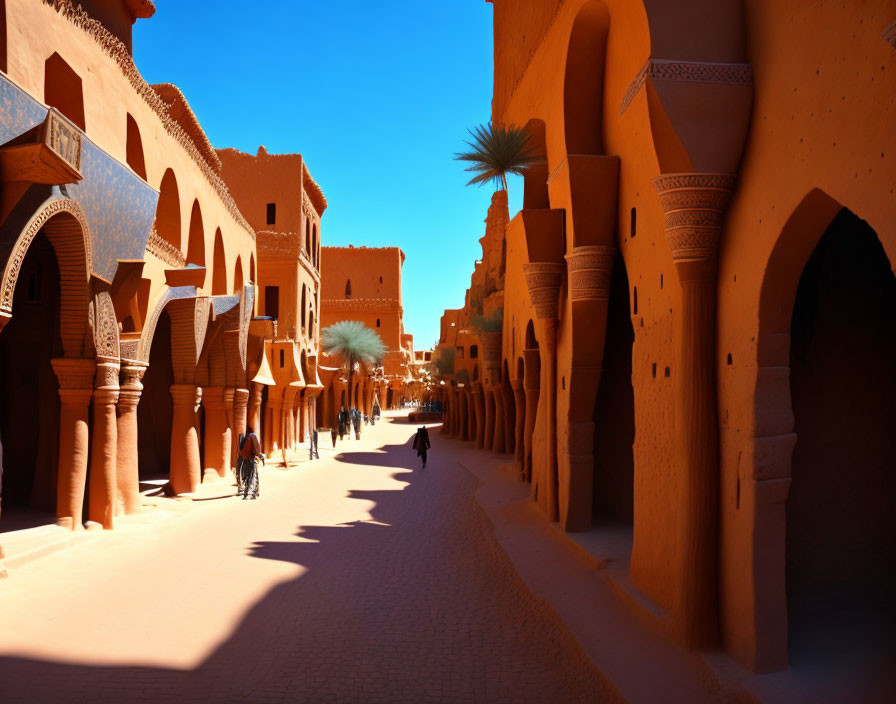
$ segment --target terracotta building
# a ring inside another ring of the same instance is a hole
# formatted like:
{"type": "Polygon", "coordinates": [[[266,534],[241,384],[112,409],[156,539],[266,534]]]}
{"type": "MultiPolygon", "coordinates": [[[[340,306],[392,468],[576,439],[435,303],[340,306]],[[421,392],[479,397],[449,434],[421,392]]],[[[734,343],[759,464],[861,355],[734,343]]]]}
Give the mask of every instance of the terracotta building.
{"type": "Polygon", "coordinates": [[[405,254],[397,247],[374,248],[349,246],[322,248],[322,277],[321,326],[326,327],[343,320],[357,320],[378,333],[387,349],[381,368],[364,370],[351,396],[346,388],[346,376],[339,371],[340,361],[325,358],[321,376],[327,389],[324,395],[327,423],[333,425],[339,407],[353,405],[369,415],[375,402],[383,409],[397,407],[403,400],[409,377],[409,364],[413,359],[413,335],[404,334],[401,277],[405,254]]]}
{"type": "Polygon", "coordinates": [[[317,399],[323,389],[318,373],[320,305],[321,218],[328,203],[300,154],[271,155],[261,146],[255,156],[230,149],[217,151],[223,165],[222,174],[239,206],[256,232],[258,253],[258,319],[252,324],[266,329],[264,345],[253,352],[248,361],[248,371],[252,383],[249,415],[267,451],[295,450],[317,426],[317,399]]]}
{"type": "Polygon", "coordinates": [[[254,324],[257,237],[224,184],[221,162],[181,92],[171,84],[149,86],[131,60],[132,23],[155,12],[150,0],[83,0],[78,8],[67,1],[6,0],[0,4],[0,266],[0,439],[3,453],[2,500],[4,515],[16,508],[43,510],[69,528],[80,528],[85,521],[111,529],[119,515],[139,511],[141,482],[157,479],[175,493],[193,492],[202,480],[230,475],[237,435],[245,428],[249,388],[246,359],[263,346],[267,326],[254,324]]]}
{"type": "Polygon", "coordinates": [[[661,3],[588,0],[493,0],[495,48],[493,121],[527,127],[544,164],[526,175],[523,209],[500,226],[505,194],[497,193],[488,225],[503,229],[500,263],[479,265],[495,284],[444,316],[437,360],[444,373],[448,431],[513,456],[540,509],[566,531],[589,531],[604,539],[601,557],[620,567],[609,574],[636,611],[697,650],[721,647],[754,672],[781,671],[806,643],[820,638],[891,658],[894,633],[890,598],[896,585],[892,546],[896,497],[896,370],[896,282],[895,278],[896,138],[891,117],[896,81],[896,10],[890,2],[818,4],[811,7],[759,0],[661,3]],[[469,325],[476,308],[487,302],[504,310],[497,342],[469,325]],[[837,616],[864,628],[845,632],[837,616]]]}

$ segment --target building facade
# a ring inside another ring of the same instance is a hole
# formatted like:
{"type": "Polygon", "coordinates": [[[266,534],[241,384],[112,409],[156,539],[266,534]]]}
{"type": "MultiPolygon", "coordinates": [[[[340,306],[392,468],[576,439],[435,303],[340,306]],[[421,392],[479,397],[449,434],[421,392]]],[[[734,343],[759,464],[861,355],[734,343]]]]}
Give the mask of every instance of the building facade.
{"type": "Polygon", "coordinates": [[[493,0],[495,48],[493,121],[526,127],[544,163],[526,175],[523,207],[504,228],[504,280],[494,293],[504,311],[499,341],[469,329],[476,302],[445,314],[436,359],[444,371],[447,431],[499,451],[511,451],[540,509],[566,531],[591,531],[611,539],[602,557],[622,566],[610,576],[646,619],[695,649],[723,649],[756,673],[782,670],[798,645],[817,636],[840,638],[836,613],[876,627],[843,640],[865,650],[893,640],[885,596],[896,588],[892,553],[894,482],[894,343],[896,335],[895,229],[896,138],[889,116],[896,87],[896,9],[889,1],[799,8],[762,0],[662,3],[589,0],[493,0]],[[492,358],[477,370],[468,357],[473,346],[492,358]],[[456,378],[462,370],[476,386],[486,366],[489,376],[478,390],[456,378]]]}
{"type": "Polygon", "coordinates": [[[256,231],[244,217],[222,178],[222,164],[181,92],[173,84],[147,85],[130,56],[132,23],[155,12],[150,0],[83,0],[78,7],[67,0],[4,0],[0,5],[0,264],[0,426],[3,520],[19,511],[37,511],[71,530],[86,524],[111,529],[119,516],[140,511],[143,482],[164,483],[169,494],[193,493],[202,481],[228,476],[235,459],[237,436],[245,430],[253,367],[272,332],[271,321],[255,321],[256,231]]]}
{"type": "Polygon", "coordinates": [[[317,400],[323,388],[318,373],[321,278],[321,218],[327,206],[326,199],[300,154],[271,155],[261,146],[255,156],[229,149],[219,151],[224,177],[240,208],[256,231],[258,255],[258,319],[252,322],[261,329],[267,327],[264,344],[247,363],[251,382],[250,417],[267,451],[296,450],[317,427],[317,400]]]}
{"type": "Polygon", "coordinates": [[[322,275],[321,326],[326,327],[343,320],[356,320],[378,333],[388,350],[380,368],[365,370],[357,376],[358,385],[350,392],[346,387],[346,375],[340,371],[340,361],[324,357],[322,378],[327,388],[325,394],[327,422],[333,427],[335,415],[341,407],[353,406],[370,416],[375,403],[382,409],[398,407],[404,398],[413,358],[413,336],[404,332],[401,277],[405,254],[397,247],[374,248],[349,246],[345,247],[323,247],[322,252],[322,275]]]}

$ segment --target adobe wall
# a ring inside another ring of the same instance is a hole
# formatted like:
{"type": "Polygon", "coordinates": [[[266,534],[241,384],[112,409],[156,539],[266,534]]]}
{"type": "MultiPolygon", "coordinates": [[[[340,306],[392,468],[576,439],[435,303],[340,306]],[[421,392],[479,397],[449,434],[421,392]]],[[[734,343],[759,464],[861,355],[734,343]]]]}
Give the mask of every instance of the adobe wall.
{"type": "Polygon", "coordinates": [[[255,156],[231,148],[216,150],[222,165],[222,175],[245,217],[253,229],[303,233],[302,186],[303,162],[301,154],[269,154],[264,147],[260,146],[255,156]],[[276,216],[274,224],[267,221],[267,203],[276,204],[276,216]]]}

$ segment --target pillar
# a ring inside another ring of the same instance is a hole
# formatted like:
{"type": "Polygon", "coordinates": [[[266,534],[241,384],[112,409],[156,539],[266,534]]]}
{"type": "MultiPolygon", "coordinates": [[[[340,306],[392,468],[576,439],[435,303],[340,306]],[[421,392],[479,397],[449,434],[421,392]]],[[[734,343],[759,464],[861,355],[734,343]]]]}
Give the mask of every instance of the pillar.
{"type": "Polygon", "coordinates": [[[246,433],[247,423],[247,408],[249,396],[249,390],[244,388],[234,388],[233,405],[233,419],[232,434],[233,440],[230,446],[233,448],[232,455],[232,466],[236,467],[236,459],[239,437],[246,433]]]}
{"type": "Polygon", "coordinates": [[[122,359],[121,368],[123,379],[119,394],[117,424],[117,482],[118,502],[126,516],[140,512],[138,432],[138,406],[142,393],[143,386],[141,381],[147,367],[145,363],[122,359]]]}
{"type": "Polygon", "coordinates": [[[89,488],[89,520],[99,524],[106,530],[113,529],[117,498],[117,405],[119,395],[119,380],[120,368],[118,358],[97,356],[96,385],[93,396],[93,425],[89,488]]]}
{"type": "Polygon", "coordinates": [[[170,483],[172,491],[176,494],[195,492],[201,481],[201,469],[199,447],[199,435],[196,425],[196,418],[201,398],[201,388],[191,384],[175,384],[170,387],[173,403],[170,472],[170,483]]]}
{"type": "Polygon", "coordinates": [[[283,390],[279,387],[273,386],[269,388],[268,403],[268,411],[270,414],[269,430],[270,438],[267,447],[271,448],[269,454],[283,449],[282,430],[282,396],[283,390]]]}
{"type": "Polygon", "coordinates": [[[74,529],[81,528],[83,521],[82,513],[86,486],[89,448],[89,406],[94,390],[94,379],[96,364],[94,359],[59,358],[50,360],[59,383],[60,409],[59,448],[57,488],[57,516],[59,524],[74,529]]]}
{"type": "Polygon", "coordinates": [[[681,286],[681,311],[678,320],[676,361],[673,368],[675,403],[675,464],[680,481],[678,521],[677,593],[673,608],[673,624],[686,645],[695,648],[713,648],[719,641],[718,610],[718,564],[717,549],[719,486],[718,425],[715,372],[717,252],[723,218],[736,178],[726,174],[668,174],[655,179],[654,183],[666,215],[665,232],[681,286]]]}
{"type": "Polygon", "coordinates": [[[559,310],[559,293],[563,268],[563,264],[555,262],[532,262],[523,266],[532,304],[535,309],[543,358],[541,366],[540,403],[544,411],[542,420],[545,440],[544,456],[540,458],[541,474],[545,489],[539,495],[539,502],[551,522],[559,519],[556,418],[557,419],[556,329],[559,310]]]}
{"type": "Polygon", "coordinates": [[[205,422],[203,442],[204,446],[204,455],[203,482],[210,481],[217,477],[225,478],[230,467],[232,438],[224,399],[225,391],[224,387],[204,387],[202,391],[201,403],[205,413],[205,422]]]}
{"type": "Polygon", "coordinates": [[[482,382],[475,382],[473,386],[473,397],[475,409],[476,421],[476,427],[475,444],[476,448],[480,449],[484,447],[485,429],[485,406],[483,398],[482,382]]]}
{"type": "Polygon", "coordinates": [[[504,409],[503,392],[500,384],[492,387],[492,394],[494,401],[495,414],[494,421],[494,428],[493,451],[497,453],[503,453],[506,451],[505,442],[504,409]]]}
{"type": "Polygon", "coordinates": [[[527,482],[533,482],[533,437],[536,424],[540,395],[540,349],[534,348],[523,351],[525,368],[523,384],[525,393],[525,402],[524,453],[524,464],[525,478],[527,482]]]}
{"type": "Polygon", "coordinates": [[[514,463],[520,474],[521,479],[525,480],[525,460],[524,433],[526,418],[526,396],[523,384],[523,379],[514,379],[510,381],[515,407],[515,421],[514,432],[515,436],[514,445],[514,463]]]}
{"type": "Polygon", "coordinates": [[[264,385],[257,382],[252,382],[251,386],[247,412],[247,422],[261,438],[261,416],[262,398],[264,385]]]}

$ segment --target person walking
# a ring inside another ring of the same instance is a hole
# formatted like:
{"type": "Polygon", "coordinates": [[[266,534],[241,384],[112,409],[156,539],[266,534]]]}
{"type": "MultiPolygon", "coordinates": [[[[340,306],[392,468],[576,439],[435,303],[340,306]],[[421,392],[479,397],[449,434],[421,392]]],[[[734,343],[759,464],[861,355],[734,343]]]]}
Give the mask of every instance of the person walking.
{"type": "Polygon", "coordinates": [[[360,440],[361,428],[361,415],[358,409],[352,409],[351,414],[352,414],[351,419],[352,425],[354,429],[355,435],[356,440],[360,440]]]}
{"type": "Polygon", "coordinates": [[[426,468],[427,458],[427,453],[431,446],[431,442],[429,437],[428,430],[424,425],[417,430],[413,443],[413,447],[417,452],[417,456],[422,458],[422,468],[426,468]]]}
{"type": "Polygon", "coordinates": [[[248,499],[255,500],[259,494],[259,479],[257,462],[261,454],[260,441],[251,426],[247,428],[246,434],[240,436],[238,445],[239,449],[237,475],[238,473],[237,496],[241,493],[244,500],[248,499]]]}

